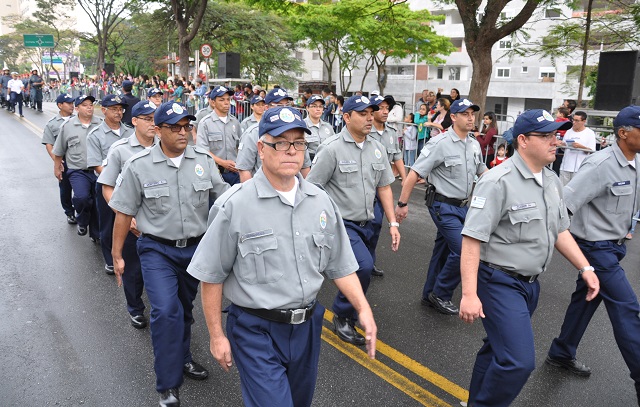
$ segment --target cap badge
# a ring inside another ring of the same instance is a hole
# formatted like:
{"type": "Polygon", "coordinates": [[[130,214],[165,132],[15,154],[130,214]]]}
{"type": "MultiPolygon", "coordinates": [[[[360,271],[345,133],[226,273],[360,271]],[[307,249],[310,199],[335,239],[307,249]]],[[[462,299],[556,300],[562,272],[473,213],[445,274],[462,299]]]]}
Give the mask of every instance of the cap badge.
{"type": "Polygon", "coordinates": [[[543,110],[543,117],[548,121],[554,121],[554,120],[550,113],[545,110],[544,112],[543,110]]]}
{"type": "MultiPolygon", "coordinates": [[[[371,103],[370,102],[370,101],[366,96],[362,96],[360,99],[361,102],[367,104],[371,103]]],[[[358,100],[355,101],[358,102],[358,100]]]]}
{"type": "Polygon", "coordinates": [[[173,103],[171,108],[174,113],[178,114],[182,114],[184,111],[184,110],[181,105],[180,105],[177,103],[173,103]]]}
{"type": "Polygon", "coordinates": [[[292,112],[288,109],[284,109],[279,112],[279,117],[283,122],[287,123],[292,123],[295,119],[293,112],[292,112]]]}
{"type": "Polygon", "coordinates": [[[145,103],[145,107],[149,107],[155,109],[158,107],[151,101],[149,101],[146,105],[145,103]]]}

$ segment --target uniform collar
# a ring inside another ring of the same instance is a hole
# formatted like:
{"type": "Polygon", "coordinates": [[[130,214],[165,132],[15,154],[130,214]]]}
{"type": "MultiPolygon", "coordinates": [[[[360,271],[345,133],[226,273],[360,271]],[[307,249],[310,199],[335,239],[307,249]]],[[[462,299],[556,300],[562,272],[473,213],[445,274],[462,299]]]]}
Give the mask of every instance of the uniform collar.
{"type": "MultiPolygon", "coordinates": [[[[279,196],[278,192],[273,187],[268,180],[261,167],[255,174],[253,178],[252,178],[259,198],[270,198],[279,196]]],[[[311,189],[308,182],[299,174],[296,175],[299,182],[298,190],[296,196],[296,206],[305,196],[312,195],[317,195],[317,191],[311,189]]]]}
{"type": "MultiPolygon", "coordinates": [[[[461,142],[463,141],[454,130],[453,127],[453,125],[446,130],[445,134],[447,134],[453,142],[461,142]]],[[[468,133],[467,136],[464,141],[465,143],[467,139],[468,141],[469,135],[468,133]]]]}
{"type": "MultiPolygon", "coordinates": [[[[344,141],[352,143],[356,143],[353,137],[348,130],[346,126],[345,126],[341,132],[338,134],[341,134],[344,141]]],[[[366,136],[364,141],[366,142],[370,141],[370,138],[366,136]]]]}
{"type": "Polygon", "coordinates": [[[322,124],[322,120],[318,120],[320,121],[316,124],[312,124],[314,123],[308,117],[303,120],[307,123],[307,124],[309,127],[313,127],[320,128],[321,124],[322,124]]]}
{"type": "MultiPolygon", "coordinates": [[[[160,142],[156,142],[151,149],[150,153],[152,157],[154,163],[162,162],[164,161],[169,162],[170,159],[164,154],[161,148],[160,142]]],[[[184,158],[195,158],[196,156],[195,150],[188,145],[184,152],[184,158]]]]}
{"type": "MultiPolygon", "coordinates": [[[[211,109],[211,113],[210,116],[213,121],[221,121],[220,117],[219,117],[214,109],[211,109]]],[[[228,122],[229,115],[227,115],[227,120],[228,122]]]]}
{"type": "MultiPolygon", "coordinates": [[[[135,147],[142,146],[139,141],[135,132],[135,130],[129,137],[129,144],[133,147],[135,147]]],[[[156,136],[154,136],[154,140],[152,146],[152,147],[158,144],[158,137],[156,136]]]]}
{"type": "Polygon", "coordinates": [[[113,129],[108,126],[104,120],[103,120],[101,124],[101,126],[104,132],[106,133],[111,132],[116,135],[118,136],[122,136],[124,134],[124,130],[126,130],[122,128],[125,126],[121,123],[119,129],[120,134],[115,133],[113,129]]]}
{"type": "MultiPolygon", "coordinates": [[[[522,177],[526,179],[535,178],[532,172],[523,159],[517,150],[514,150],[513,156],[509,158],[507,162],[512,163],[512,165],[521,173],[522,177]]],[[[550,178],[554,176],[554,173],[551,171],[545,171],[545,167],[543,167],[542,172],[545,177],[550,178]]]]}
{"type": "MultiPolygon", "coordinates": [[[[78,116],[77,115],[73,115],[69,120],[73,120],[73,124],[78,126],[82,126],[82,124],[79,120],[78,116]]],[[[100,119],[93,115],[90,123],[89,126],[96,124],[100,124],[100,119]]]]}
{"type": "MultiPolygon", "coordinates": [[[[612,146],[613,155],[614,155],[621,167],[625,167],[630,165],[629,162],[622,151],[621,150],[618,144],[618,140],[616,140],[616,141],[612,146]]],[[[635,159],[636,163],[636,167],[638,168],[637,163],[638,165],[638,161],[637,154],[635,159]]]]}

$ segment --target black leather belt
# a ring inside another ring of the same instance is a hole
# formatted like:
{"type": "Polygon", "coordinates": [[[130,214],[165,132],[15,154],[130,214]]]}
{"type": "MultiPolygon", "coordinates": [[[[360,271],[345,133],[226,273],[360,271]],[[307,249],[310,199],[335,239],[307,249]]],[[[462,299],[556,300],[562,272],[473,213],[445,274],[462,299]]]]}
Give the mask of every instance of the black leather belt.
{"type": "Polygon", "coordinates": [[[142,236],[148,237],[153,240],[157,242],[161,243],[165,245],[174,247],[181,248],[187,247],[195,245],[199,243],[203,236],[203,235],[197,237],[193,237],[185,239],[173,240],[166,239],[149,234],[145,234],[142,236]]]}
{"type": "Polygon", "coordinates": [[[305,308],[284,310],[276,309],[273,310],[248,308],[239,306],[242,310],[248,313],[270,321],[291,324],[295,325],[304,323],[312,317],[317,301],[314,300],[310,305],[305,308]]]}
{"type": "Polygon", "coordinates": [[[368,220],[362,221],[357,221],[345,219],[342,220],[347,221],[355,224],[361,227],[367,226],[365,225],[369,222],[368,220]]]}
{"type": "Polygon", "coordinates": [[[498,270],[508,275],[518,279],[525,282],[532,283],[536,281],[539,275],[540,274],[533,276],[524,276],[522,275],[506,269],[502,267],[488,262],[482,261],[481,262],[481,263],[493,269],[498,270]]]}
{"type": "Polygon", "coordinates": [[[218,165],[217,167],[218,167],[220,173],[222,174],[230,171],[227,170],[227,169],[222,166],[218,165]]]}
{"type": "Polygon", "coordinates": [[[435,200],[441,202],[460,207],[462,207],[466,206],[468,202],[468,198],[462,200],[450,198],[447,197],[438,193],[435,193],[435,200]]]}

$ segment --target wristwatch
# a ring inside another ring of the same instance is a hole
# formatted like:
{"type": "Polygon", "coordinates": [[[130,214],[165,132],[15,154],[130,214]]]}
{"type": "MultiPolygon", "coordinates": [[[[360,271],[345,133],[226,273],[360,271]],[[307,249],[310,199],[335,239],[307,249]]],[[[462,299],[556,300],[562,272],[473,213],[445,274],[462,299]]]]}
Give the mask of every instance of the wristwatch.
{"type": "Polygon", "coordinates": [[[389,227],[398,227],[401,225],[397,222],[389,222],[389,227]]]}
{"type": "Polygon", "coordinates": [[[591,266],[586,266],[578,270],[579,274],[580,275],[581,275],[586,271],[595,271],[595,269],[591,266]]]}
{"type": "Polygon", "coordinates": [[[397,206],[401,208],[403,207],[406,207],[408,204],[399,200],[398,199],[397,206]]]}

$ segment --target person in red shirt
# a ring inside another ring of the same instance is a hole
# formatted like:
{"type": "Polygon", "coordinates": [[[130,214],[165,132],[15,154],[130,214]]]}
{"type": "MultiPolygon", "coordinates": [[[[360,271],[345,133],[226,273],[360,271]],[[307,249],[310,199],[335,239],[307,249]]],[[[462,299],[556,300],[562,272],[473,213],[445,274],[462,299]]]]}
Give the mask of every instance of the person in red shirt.
{"type": "Polygon", "coordinates": [[[496,166],[501,164],[509,158],[506,155],[506,145],[504,144],[500,144],[496,153],[496,157],[489,163],[489,168],[492,168],[496,166]]]}

